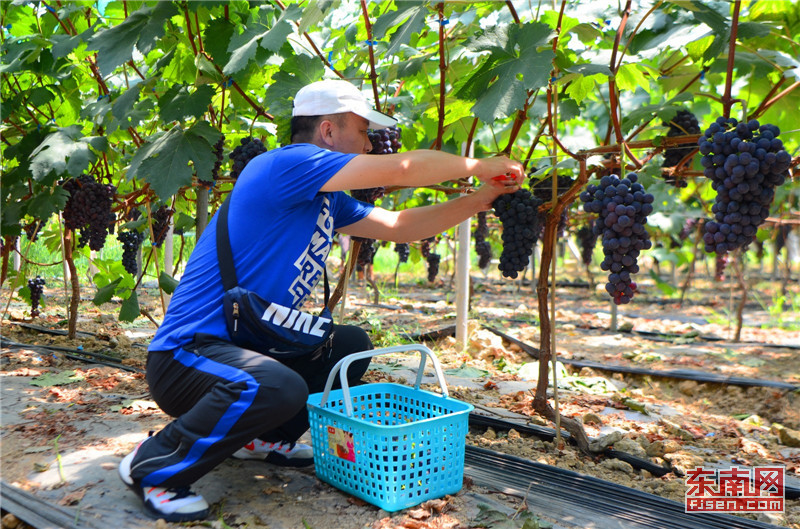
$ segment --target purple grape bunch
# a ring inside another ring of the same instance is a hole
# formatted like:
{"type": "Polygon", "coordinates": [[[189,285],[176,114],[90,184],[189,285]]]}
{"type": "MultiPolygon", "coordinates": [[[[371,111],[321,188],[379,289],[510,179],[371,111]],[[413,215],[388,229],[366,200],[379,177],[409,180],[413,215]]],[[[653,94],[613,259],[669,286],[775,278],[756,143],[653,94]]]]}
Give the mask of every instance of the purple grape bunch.
{"type": "Polygon", "coordinates": [[[754,119],[744,123],[732,118],[719,117],[708,128],[698,142],[705,176],[711,180],[713,188],[717,193],[712,210],[714,219],[705,223],[703,238],[706,252],[722,254],[746,247],[755,239],[758,228],[769,215],[769,209],[775,195],[774,189],[785,182],[791,162],[791,157],[778,137],[781,132],[777,126],[769,124],[761,125],[754,119]]]}
{"type": "Polygon", "coordinates": [[[386,154],[397,153],[402,146],[401,137],[401,131],[398,127],[394,126],[388,128],[372,130],[368,131],[368,137],[372,145],[372,149],[369,154],[386,154]]]}
{"type": "Polygon", "coordinates": [[[637,290],[637,284],[631,279],[639,270],[637,259],[641,251],[651,248],[652,244],[645,226],[648,216],[653,210],[654,196],[646,192],[644,186],[637,182],[638,178],[636,173],[630,173],[624,178],[620,179],[618,175],[608,175],[603,177],[598,184],[590,184],[580,196],[585,212],[599,214],[592,224],[593,233],[598,236],[602,236],[604,259],[601,263],[601,269],[610,273],[605,287],[616,305],[629,303],[637,290]]]}

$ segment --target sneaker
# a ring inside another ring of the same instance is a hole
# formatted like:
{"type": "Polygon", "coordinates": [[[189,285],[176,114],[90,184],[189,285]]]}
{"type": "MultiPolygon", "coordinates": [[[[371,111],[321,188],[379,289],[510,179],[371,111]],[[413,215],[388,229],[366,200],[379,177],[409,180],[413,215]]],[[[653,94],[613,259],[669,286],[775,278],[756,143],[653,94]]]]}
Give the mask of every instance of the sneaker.
{"type": "Polygon", "coordinates": [[[122,460],[119,466],[119,475],[123,482],[143,500],[146,511],[153,517],[163,519],[168,522],[185,522],[205,519],[208,514],[209,506],[203,497],[192,492],[189,487],[169,488],[150,486],[142,486],[131,477],[131,464],[139,448],[144,441],[137,445],[135,449],[122,460]]]}
{"type": "Polygon", "coordinates": [[[272,443],[256,439],[234,453],[233,457],[240,459],[257,459],[266,461],[279,466],[298,467],[304,467],[314,464],[312,447],[308,445],[299,443],[276,442],[272,443]]]}

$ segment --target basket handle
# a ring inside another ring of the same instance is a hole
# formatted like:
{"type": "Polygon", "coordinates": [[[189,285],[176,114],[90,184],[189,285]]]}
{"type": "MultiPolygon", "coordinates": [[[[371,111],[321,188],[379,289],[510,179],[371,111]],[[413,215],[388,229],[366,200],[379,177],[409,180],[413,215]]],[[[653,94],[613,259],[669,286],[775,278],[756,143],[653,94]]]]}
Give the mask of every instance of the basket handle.
{"type": "Polygon", "coordinates": [[[430,357],[444,397],[449,396],[440,362],[431,350],[422,344],[410,344],[369,350],[351,354],[338,361],[329,374],[319,406],[324,408],[338,371],[346,410],[348,417],[353,417],[353,407],[350,395],[350,390],[346,375],[348,369],[352,362],[379,355],[399,352],[418,351],[421,357],[414,388],[419,389],[424,373],[426,359],[430,357]]]}

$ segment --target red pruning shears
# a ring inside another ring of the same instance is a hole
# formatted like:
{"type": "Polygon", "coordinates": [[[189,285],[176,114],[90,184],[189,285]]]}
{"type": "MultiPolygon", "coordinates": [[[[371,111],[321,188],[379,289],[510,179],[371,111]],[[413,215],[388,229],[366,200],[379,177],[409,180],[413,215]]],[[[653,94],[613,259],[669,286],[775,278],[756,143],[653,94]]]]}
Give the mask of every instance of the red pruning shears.
{"type": "Polygon", "coordinates": [[[493,181],[498,182],[504,183],[507,185],[514,185],[516,182],[514,178],[508,173],[505,174],[496,176],[492,178],[493,181]]]}

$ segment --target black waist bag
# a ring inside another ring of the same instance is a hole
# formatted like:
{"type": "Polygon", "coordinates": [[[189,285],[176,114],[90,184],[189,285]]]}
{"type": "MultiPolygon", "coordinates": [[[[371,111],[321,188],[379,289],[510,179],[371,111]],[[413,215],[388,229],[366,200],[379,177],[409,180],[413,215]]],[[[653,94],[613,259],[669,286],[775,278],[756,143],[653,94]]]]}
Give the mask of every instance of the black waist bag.
{"type": "Polygon", "coordinates": [[[241,347],[253,350],[280,360],[308,356],[311,361],[328,356],[333,338],[331,313],[327,307],[329,288],[327,273],[324,271],[325,307],[318,316],[265,300],[257,294],[239,286],[234,267],[227,220],[230,196],[220,208],[216,232],[218,260],[224,289],[223,306],[227,330],[233,343],[241,347]]]}

